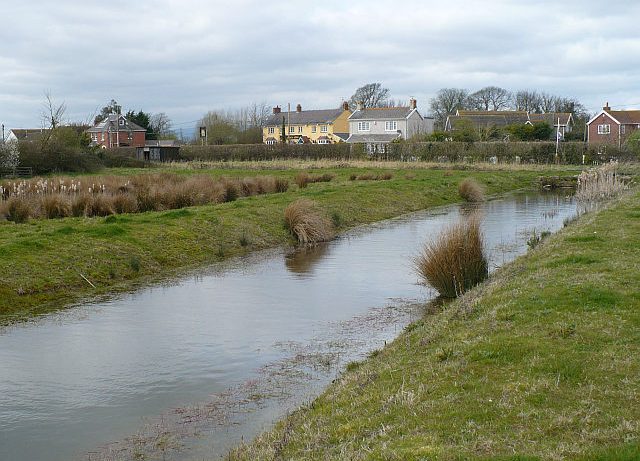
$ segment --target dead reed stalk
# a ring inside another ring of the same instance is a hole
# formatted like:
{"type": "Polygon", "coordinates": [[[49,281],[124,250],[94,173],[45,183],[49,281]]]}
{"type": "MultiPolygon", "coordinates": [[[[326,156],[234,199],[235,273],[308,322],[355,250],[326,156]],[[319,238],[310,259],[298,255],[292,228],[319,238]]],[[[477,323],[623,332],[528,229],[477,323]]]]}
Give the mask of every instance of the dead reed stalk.
{"type": "Polygon", "coordinates": [[[443,231],[435,241],[427,243],[420,254],[414,260],[414,266],[424,283],[433,287],[445,298],[454,298],[459,296],[488,277],[488,263],[483,248],[483,238],[480,225],[480,220],[474,216],[465,221],[461,221],[450,226],[443,231]]]}
{"type": "Polygon", "coordinates": [[[576,196],[579,201],[586,202],[593,202],[605,200],[612,198],[624,191],[626,186],[617,173],[618,166],[618,162],[612,161],[598,168],[590,169],[581,173],[578,178],[576,196]]]}
{"type": "Polygon", "coordinates": [[[319,209],[316,203],[308,199],[299,199],[288,206],[285,210],[284,214],[286,227],[297,239],[301,243],[305,244],[321,242],[331,240],[334,234],[332,221],[319,209]]]}

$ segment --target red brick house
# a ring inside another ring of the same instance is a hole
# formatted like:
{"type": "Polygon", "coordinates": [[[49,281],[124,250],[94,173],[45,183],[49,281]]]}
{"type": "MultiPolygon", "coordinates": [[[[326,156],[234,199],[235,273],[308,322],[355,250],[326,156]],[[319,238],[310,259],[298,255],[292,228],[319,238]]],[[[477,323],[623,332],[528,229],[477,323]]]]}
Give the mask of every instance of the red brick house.
{"type": "Polygon", "coordinates": [[[600,112],[587,122],[587,141],[591,144],[612,144],[621,147],[625,142],[627,137],[636,130],[640,129],[640,110],[630,110],[612,111],[608,104],[600,112]]]}
{"type": "Polygon", "coordinates": [[[87,131],[91,137],[92,145],[104,148],[131,147],[145,147],[145,139],[146,129],[126,119],[126,117],[120,114],[110,114],[107,118],[87,131]]]}

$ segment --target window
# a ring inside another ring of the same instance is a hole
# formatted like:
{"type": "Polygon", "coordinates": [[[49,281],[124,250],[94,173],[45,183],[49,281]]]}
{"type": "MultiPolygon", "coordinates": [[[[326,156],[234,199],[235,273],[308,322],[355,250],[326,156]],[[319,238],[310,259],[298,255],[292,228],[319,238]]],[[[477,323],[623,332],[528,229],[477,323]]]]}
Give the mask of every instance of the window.
{"type": "Polygon", "coordinates": [[[313,125],[311,129],[312,133],[316,133],[317,129],[317,126],[315,125],[313,125]]]}
{"type": "Polygon", "coordinates": [[[397,131],[397,121],[386,121],[385,124],[385,131],[397,131]]]}
{"type": "Polygon", "coordinates": [[[103,131],[101,134],[101,141],[104,141],[105,140],[105,136],[103,131]]]}
{"type": "Polygon", "coordinates": [[[274,134],[275,130],[275,128],[273,127],[268,127],[268,134],[274,134]]]}
{"type": "Polygon", "coordinates": [[[303,132],[303,128],[302,126],[298,126],[298,133],[302,133],[303,132]]]}
{"type": "Polygon", "coordinates": [[[125,125],[125,121],[124,118],[120,118],[119,120],[119,124],[120,126],[124,126],[125,125]]]}
{"type": "Polygon", "coordinates": [[[327,133],[328,131],[328,126],[326,125],[321,125],[321,132],[323,133],[327,133]]]}
{"type": "Polygon", "coordinates": [[[620,133],[623,134],[625,134],[625,125],[621,125],[620,129],[620,133]]]}
{"type": "Polygon", "coordinates": [[[294,126],[290,126],[289,128],[289,132],[290,134],[294,134],[295,132],[295,128],[294,126]]]}
{"type": "Polygon", "coordinates": [[[98,138],[97,134],[96,133],[92,133],[91,136],[92,141],[97,142],[98,138]]]}
{"type": "Polygon", "coordinates": [[[269,145],[274,145],[276,144],[276,140],[272,139],[270,139],[266,141],[266,144],[269,145]]]}
{"type": "Polygon", "coordinates": [[[370,131],[370,122],[366,121],[362,122],[358,122],[358,131],[370,131]]]}
{"type": "Polygon", "coordinates": [[[326,138],[322,139],[320,139],[318,140],[318,144],[329,144],[329,140],[326,138]]]}
{"type": "Polygon", "coordinates": [[[598,134],[610,134],[610,124],[599,124],[597,130],[598,134]]]}

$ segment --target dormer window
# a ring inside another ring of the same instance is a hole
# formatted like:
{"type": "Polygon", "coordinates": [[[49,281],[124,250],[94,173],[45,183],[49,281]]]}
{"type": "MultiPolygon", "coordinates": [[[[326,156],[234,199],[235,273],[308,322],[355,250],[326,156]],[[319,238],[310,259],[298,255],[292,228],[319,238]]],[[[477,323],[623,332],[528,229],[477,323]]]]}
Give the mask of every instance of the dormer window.
{"type": "Polygon", "coordinates": [[[121,126],[125,126],[125,120],[124,118],[120,118],[119,121],[119,125],[121,126]]]}

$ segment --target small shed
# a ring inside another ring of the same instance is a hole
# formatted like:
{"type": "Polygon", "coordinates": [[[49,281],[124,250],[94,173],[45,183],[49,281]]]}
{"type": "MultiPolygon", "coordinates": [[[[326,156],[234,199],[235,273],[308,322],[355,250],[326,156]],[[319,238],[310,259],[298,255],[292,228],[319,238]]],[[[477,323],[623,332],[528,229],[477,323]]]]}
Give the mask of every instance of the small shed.
{"type": "Polygon", "coordinates": [[[149,140],[145,142],[144,147],[136,147],[136,159],[144,161],[149,161],[162,162],[175,161],[179,159],[179,154],[180,146],[178,142],[173,140],[149,140]]]}

